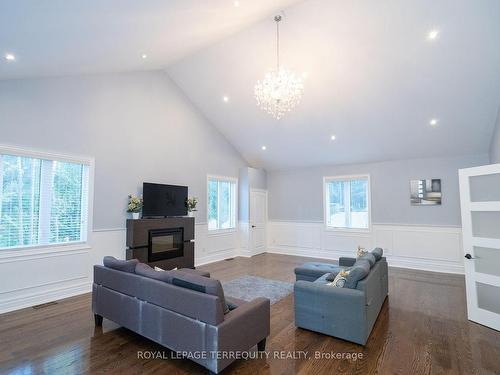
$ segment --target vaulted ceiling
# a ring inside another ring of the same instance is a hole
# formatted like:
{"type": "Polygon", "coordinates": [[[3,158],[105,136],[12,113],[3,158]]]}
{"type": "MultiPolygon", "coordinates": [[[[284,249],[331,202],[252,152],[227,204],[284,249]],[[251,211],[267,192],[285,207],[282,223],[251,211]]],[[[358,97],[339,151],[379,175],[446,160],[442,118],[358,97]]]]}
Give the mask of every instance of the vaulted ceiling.
{"type": "Polygon", "coordinates": [[[0,3],[0,54],[13,53],[16,57],[16,64],[0,64],[0,79],[92,73],[100,73],[163,69],[171,62],[238,31],[250,25],[275,11],[293,3],[298,0],[236,0],[230,0],[3,0],[0,3]],[[140,58],[144,54],[148,55],[146,59],[140,58]]]}
{"type": "Polygon", "coordinates": [[[322,164],[334,164],[464,154],[487,153],[500,100],[500,1],[423,0],[406,2],[397,0],[372,1],[308,0],[286,8],[280,31],[282,55],[280,62],[298,73],[307,72],[302,102],[281,120],[276,120],[256,106],[253,90],[255,84],[275,62],[275,26],[271,16],[237,34],[171,65],[167,71],[192,100],[235,146],[250,163],[270,169],[283,169],[322,164]],[[437,39],[428,39],[430,30],[440,30],[437,39]],[[429,125],[432,118],[437,120],[437,126],[429,125]],[[227,103],[220,99],[225,95],[230,99],[227,103]]]}
{"type": "Polygon", "coordinates": [[[239,0],[237,7],[233,0],[172,0],[48,1],[7,0],[0,3],[0,53],[16,53],[16,64],[0,63],[0,79],[72,74],[164,69],[199,109],[241,153],[250,164],[273,170],[318,165],[479,153],[487,153],[500,101],[500,2],[493,0],[424,0],[405,2],[398,0],[371,1],[316,0],[296,1],[239,0]],[[253,91],[255,83],[275,64],[275,26],[272,16],[279,11],[284,17],[281,27],[281,63],[299,74],[307,73],[302,102],[279,122],[257,107],[253,91]],[[427,36],[431,30],[439,31],[436,39],[427,36]],[[436,126],[429,125],[432,118],[437,120],[436,126]]]}

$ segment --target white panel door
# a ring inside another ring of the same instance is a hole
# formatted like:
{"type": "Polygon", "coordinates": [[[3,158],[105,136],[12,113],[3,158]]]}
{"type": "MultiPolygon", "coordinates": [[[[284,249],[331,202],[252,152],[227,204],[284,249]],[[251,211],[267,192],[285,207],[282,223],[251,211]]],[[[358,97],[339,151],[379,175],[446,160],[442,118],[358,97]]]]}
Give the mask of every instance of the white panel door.
{"type": "Polygon", "coordinates": [[[267,214],[267,191],[259,190],[250,190],[250,244],[252,255],[259,254],[266,251],[266,236],[267,214]]]}
{"type": "Polygon", "coordinates": [[[485,166],[459,170],[463,240],[465,260],[466,287],[468,316],[470,320],[500,331],[500,164],[494,164],[485,166]]]}

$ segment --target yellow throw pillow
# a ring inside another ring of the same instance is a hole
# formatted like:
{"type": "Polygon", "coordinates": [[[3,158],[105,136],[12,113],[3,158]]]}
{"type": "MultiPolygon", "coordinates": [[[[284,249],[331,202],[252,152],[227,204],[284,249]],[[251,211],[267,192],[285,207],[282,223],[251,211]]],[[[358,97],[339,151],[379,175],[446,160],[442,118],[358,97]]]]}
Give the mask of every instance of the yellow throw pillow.
{"type": "Polygon", "coordinates": [[[360,246],[358,246],[357,253],[357,257],[359,258],[368,253],[366,249],[360,246]]]}

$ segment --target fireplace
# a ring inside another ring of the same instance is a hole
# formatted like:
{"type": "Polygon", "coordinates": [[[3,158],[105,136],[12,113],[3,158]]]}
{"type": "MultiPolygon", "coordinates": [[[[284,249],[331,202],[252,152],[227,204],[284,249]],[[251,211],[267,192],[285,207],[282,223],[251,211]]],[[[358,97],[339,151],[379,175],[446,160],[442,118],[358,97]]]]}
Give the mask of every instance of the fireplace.
{"type": "Polygon", "coordinates": [[[184,230],[181,226],[177,228],[173,228],[153,229],[149,230],[148,253],[148,262],[151,262],[180,257],[183,257],[184,253],[184,230]]]}

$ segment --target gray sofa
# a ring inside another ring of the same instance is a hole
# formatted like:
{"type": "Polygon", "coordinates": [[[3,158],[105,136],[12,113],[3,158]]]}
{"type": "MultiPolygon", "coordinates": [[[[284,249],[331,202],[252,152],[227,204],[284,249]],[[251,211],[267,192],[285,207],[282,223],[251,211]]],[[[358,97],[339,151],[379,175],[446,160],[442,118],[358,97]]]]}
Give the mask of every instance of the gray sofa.
{"type": "Polygon", "coordinates": [[[363,345],[366,343],[380,311],[388,292],[388,267],[386,259],[380,255],[380,259],[376,260],[370,268],[367,275],[356,281],[354,288],[339,288],[327,284],[341,269],[346,267],[353,268],[359,264],[355,258],[339,258],[339,266],[323,263],[309,263],[295,269],[297,281],[294,286],[295,320],[296,326],[340,338],[363,345]]]}
{"type": "Polygon", "coordinates": [[[249,302],[225,299],[219,281],[208,278],[206,274],[193,270],[165,271],[155,271],[148,266],[136,261],[122,261],[107,258],[108,266],[95,265],[92,301],[92,308],[95,315],[96,325],[101,325],[103,317],[154,341],[174,351],[194,353],[202,353],[198,356],[192,355],[192,359],[213,373],[218,373],[235,360],[219,353],[231,351],[246,351],[257,345],[259,350],[265,350],[265,341],[270,331],[270,301],[262,297],[249,302]]]}

